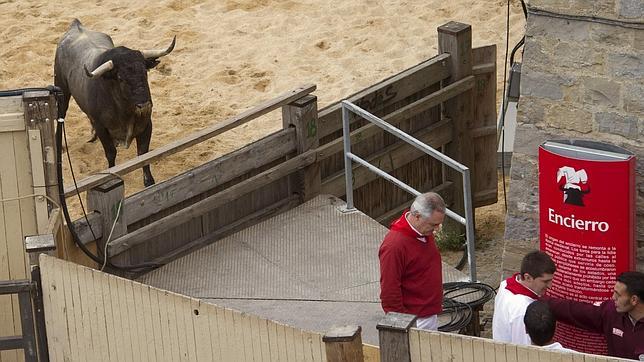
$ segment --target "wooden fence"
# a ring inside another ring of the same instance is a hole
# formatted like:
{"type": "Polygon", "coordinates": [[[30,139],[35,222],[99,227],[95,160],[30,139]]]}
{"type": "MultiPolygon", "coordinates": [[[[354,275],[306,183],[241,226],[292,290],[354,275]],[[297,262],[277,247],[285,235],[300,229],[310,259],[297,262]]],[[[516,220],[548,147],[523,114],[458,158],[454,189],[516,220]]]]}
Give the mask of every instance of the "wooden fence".
{"type": "Polygon", "coordinates": [[[532,346],[521,346],[497,342],[489,339],[454,334],[424,331],[412,328],[409,333],[410,360],[414,362],[428,361],[477,362],[580,362],[605,362],[628,361],[623,359],[580,353],[564,353],[532,346]]]}
{"type": "Polygon", "coordinates": [[[300,361],[326,361],[326,353],[321,334],[301,330],[250,315],[214,305],[75,264],[43,255],[41,261],[42,284],[48,336],[50,361],[300,361]]]}
{"type": "MultiPolygon", "coordinates": [[[[113,261],[125,264],[145,262],[165,263],[179,256],[297,205],[321,193],[345,196],[341,131],[341,115],[339,102],[318,111],[316,97],[310,94],[316,86],[308,85],[288,92],[221,123],[80,181],[79,192],[88,191],[89,217],[72,223],[82,241],[93,248],[96,241],[101,250],[115,221],[115,208],[122,202],[122,211],[109,244],[108,252],[113,261]],[[123,175],[160,158],[187,148],[274,110],[282,110],[283,129],[245,147],[146,189],[123,200],[123,187],[114,184],[115,175],[123,175]]],[[[494,46],[471,49],[471,26],[458,23],[449,23],[439,28],[440,55],[346,98],[470,167],[472,171],[473,200],[476,207],[496,202],[497,189],[496,170],[496,70],[494,46]]],[[[363,120],[355,119],[352,123],[352,151],[419,190],[434,190],[441,193],[455,211],[462,212],[462,187],[460,174],[448,172],[442,164],[363,120]]],[[[385,224],[410,204],[411,196],[361,167],[355,166],[354,175],[355,202],[360,210],[385,224]]],[[[62,229],[59,238],[64,258],[91,265],[75,249],[68,234],[62,229]]],[[[65,193],[66,197],[74,195],[76,190],[69,188],[65,193]]]]}
{"type": "MultiPolygon", "coordinates": [[[[55,102],[49,92],[45,90],[16,91],[13,95],[0,97],[0,281],[30,279],[30,262],[25,246],[25,238],[29,236],[47,234],[51,228],[49,214],[56,214],[55,204],[47,201],[57,199],[56,182],[48,177],[55,176],[55,160],[52,113],[55,109],[55,102]]],[[[0,300],[0,337],[22,335],[20,308],[17,295],[1,295],[0,300]]],[[[0,362],[23,360],[23,351],[1,351],[0,362]]]]}
{"type": "MultiPolygon", "coordinates": [[[[530,346],[520,346],[496,342],[489,339],[446,333],[419,330],[397,322],[392,324],[379,323],[380,348],[362,344],[359,327],[349,328],[349,334],[331,332],[324,335],[302,330],[244,313],[206,303],[196,299],[166,291],[42,254],[40,263],[50,360],[55,361],[310,361],[367,361],[496,362],[555,362],[594,362],[623,361],[617,358],[577,353],[563,353],[530,346]]],[[[411,323],[416,318],[408,316],[411,323]]]]}

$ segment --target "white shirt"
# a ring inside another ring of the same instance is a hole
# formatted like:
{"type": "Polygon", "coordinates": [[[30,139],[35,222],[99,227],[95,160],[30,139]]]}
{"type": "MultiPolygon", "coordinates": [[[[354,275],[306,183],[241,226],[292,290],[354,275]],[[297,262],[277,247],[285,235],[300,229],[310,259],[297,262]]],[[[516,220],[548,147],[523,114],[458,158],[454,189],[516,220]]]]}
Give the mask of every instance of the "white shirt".
{"type": "Polygon", "coordinates": [[[548,345],[541,346],[541,348],[552,350],[555,350],[565,352],[574,352],[576,353],[577,351],[563,347],[559,342],[555,342],[548,345]]]}
{"type": "Polygon", "coordinates": [[[492,328],[493,340],[522,345],[531,345],[531,340],[525,329],[524,321],[523,320],[527,306],[536,299],[520,294],[515,294],[505,288],[507,283],[505,279],[500,285],[495,300],[492,328]]]}

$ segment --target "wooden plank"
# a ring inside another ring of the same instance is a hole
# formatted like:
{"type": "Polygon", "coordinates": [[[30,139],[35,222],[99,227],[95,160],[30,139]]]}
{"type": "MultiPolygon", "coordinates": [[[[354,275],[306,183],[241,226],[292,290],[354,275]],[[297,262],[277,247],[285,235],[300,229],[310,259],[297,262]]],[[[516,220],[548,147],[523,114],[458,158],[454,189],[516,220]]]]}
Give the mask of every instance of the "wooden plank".
{"type": "Polygon", "coordinates": [[[18,112],[16,113],[10,113],[0,114],[0,132],[4,133],[5,132],[25,131],[24,116],[22,112],[18,112]]]}
{"type": "Polygon", "coordinates": [[[408,332],[409,337],[409,341],[410,357],[411,362],[418,362],[422,361],[421,357],[420,336],[418,329],[413,328],[408,332]]]}
{"type": "Polygon", "coordinates": [[[220,345],[222,348],[222,361],[231,360],[236,360],[235,349],[236,347],[234,343],[235,339],[234,334],[234,326],[232,320],[232,312],[228,309],[221,308],[223,309],[218,309],[219,330],[219,334],[221,337],[220,345]]]}
{"type": "MultiPolygon", "coordinates": [[[[170,143],[137,157],[103,171],[99,174],[93,175],[78,182],[78,192],[82,192],[115,178],[116,176],[123,176],[133,171],[151,163],[159,159],[173,154],[209,139],[270,112],[294,101],[312,92],[316,89],[316,85],[303,85],[291,91],[286,92],[275,98],[264,102],[252,108],[222,122],[196,132],[182,139],[170,143]]],[[[70,187],[65,189],[65,197],[76,192],[74,188],[70,187]]]]}
{"type": "Polygon", "coordinates": [[[216,187],[284,156],[295,150],[295,131],[291,129],[285,129],[270,135],[230,153],[192,169],[182,174],[143,190],[127,198],[125,204],[126,215],[129,223],[135,223],[154,214],[216,187]]]}
{"type": "Polygon", "coordinates": [[[96,324],[93,324],[91,318],[94,313],[92,313],[91,308],[96,305],[96,302],[93,295],[93,288],[90,275],[90,280],[88,280],[89,271],[83,269],[75,264],[69,263],[72,271],[76,275],[77,281],[77,287],[79,294],[79,299],[80,303],[76,309],[82,324],[82,332],[86,347],[85,351],[87,359],[93,358],[99,354],[99,340],[98,340],[96,324]]]}
{"type": "Polygon", "coordinates": [[[206,310],[199,300],[190,298],[190,308],[192,309],[192,313],[190,313],[192,320],[195,349],[195,354],[192,360],[195,361],[207,361],[213,359],[212,348],[211,343],[212,337],[210,332],[208,315],[206,314],[206,310]]]}
{"type": "Polygon", "coordinates": [[[477,356],[477,361],[485,361],[485,339],[475,338],[472,342],[473,348],[473,352],[474,356],[477,356]]]}
{"type": "Polygon", "coordinates": [[[421,361],[425,362],[429,362],[433,361],[432,358],[432,349],[430,337],[431,333],[424,331],[419,331],[419,340],[421,352],[421,361]]]}
{"type": "Polygon", "coordinates": [[[429,341],[431,360],[434,361],[442,361],[444,360],[442,354],[441,341],[441,337],[439,333],[427,333],[429,336],[429,341]]]}
{"type": "MultiPolygon", "coordinates": [[[[36,201],[32,195],[35,193],[33,188],[34,180],[32,177],[32,164],[30,157],[29,141],[27,135],[22,132],[13,132],[13,142],[15,162],[15,171],[17,186],[17,196],[20,197],[19,204],[20,210],[21,234],[21,240],[14,243],[15,250],[13,251],[23,255],[22,260],[18,258],[18,254],[14,254],[16,266],[20,269],[16,269],[12,277],[25,278],[30,278],[28,256],[26,253],[24,245],[24,237],[28,235],[33,235],[40,234],[37,223],[36,201]]],[[[47,221],[41,219],[44,223],[48,222],[48,217],[46,206],[47,201],[41,198],[40,205],[45,207],[45,209],[40,208],[39,216],[47,221]]],[[[46,224],[42,229],[43,233],[45,232],[46,224]]]]}
{"type": "MultiPolygon", "coordinates": [[[[146,337],[146,345],[147,349],[146,352],[148,361],[157,361],[161,359],[161,357],[157,355],[157,349],[154,347],[157,340],[156,335],[159,331],[155,329],[154,321],[153,320],[155,316],[158,317],[158,311],[153,308],[149,293],[150,286],[144,285],[137,285],[137,289],[140,294],[140,300],[139,309],[143,315],[143,320],[146,337]]],[[[138,297],[135,293],[135,299],[138,297]]]]}
{"type": "Polygon", "coordinates": [[[118,361],[118,356],[115,349],[116,341],[115,333],[112,294],[110,293],[109,276],[107,273],[95,272],[93,276],[98,300],[100,300],[99,305],[96,306],[97,310],[98,320],[97,328],[101,329],[99,336],[101,340],[101,351],[103,351],[105,361],[118,361]]]}
{"type": "MultiPolygon", "coordinates": [[[[485,74],[492,73],[496,76],[496,62],[479,63],[477,64],[476,56],[476,52],[487,47],[482,47],[480,48],[473,48],[473,58],[474,58],[472,70],[472,75],[481,75],[485,74]]],[[[496,45],[491,45],[494,46],[496,45]]]]}
{"type": "MultiPolygon", "coordinates": [[[[471,143],[468,124],[473,120],[473,91],[467,91],[445,102],[443,106],[443,113],[452,120],[454,136],[451,143],[446,148],[446,154],[455,160],[471,168],[473,165],[474,153],[469,147],[471,143]]],[[[452,21],[438,28],[438,45],[439,53],[450,53],[452,60],[450,64],[450,78],[445,84],[451,83],[472,75],[472,33],[470,25],[460,23],[452,21]]],[[[447,172],[448,179],[454,183],[454,203],[451,210],[464,216],[464,210],[462,185],[462,177],[460,173],[449,168],[447,172]]]]}
{"type": "Polygon", "coordinates": [[[251,338],[253,354],[253,361],[263,361],[262,354],[262,348],[260,328],[260,323],[259,318],[253,315],[249,315],[250,325],[251,338]]]}
{"type": "MultiPolygon", "coordinates": [[[[423,151],[419,150],[403,141],[398,142],[385,148],[377,153],[370,156],[365,160],[386,172],[390,172],[399,168],[416,159],[425,155],[423,151]]],[[[443,120],[413,135],[416,138],[434,148],[438,147],[449,142],[452,138],[452,131],[449,120],[443,120]]],[[[323,179],[321,193],[330,194],[340,197],[346,194],[344,170],[330,177],[323,179]]],[[[353,171],[354,181],[353,188],[357,189],[378,178],[379,176],[359,164],[353,164],[353,171]]]]}
{"type": "Polygon", "coordinates": [[[459,335],[451,335],[451,352],[452,360],[455,361],[463,361],[464,357],[463,342],[464,337],[463,337],[459,335]]]}
{"type": "Polygon", "coordinates": [[[231,311],[232,319],[232,327],[231,332],[235,333],[234,334],[235,342],[235,355],[238,360],[250,361],[251,359],[249,358],[248,351],[246,348],[246,342],[244,336],[244,330],[242,322],[243,313],[236,311],[231,311]]]}
{"type": "Polygon", "coordinates": [[[188,359],[190,361],[194,361],[197,359],[196,344],[196,340],[195,335],[196,333],[193,321],[193,311],[191,307],[191,298],[183,295],[177,295],[181,300],[181,312],[184,322],[186,334],[187,341],[188,359]]]}
{"type": "Polygon", "coordinates": [[[473,362],[475,361],[480,357],[478,356],[475,357],[473,349],[473,342],[474,338],[465,336],[463,336],[462,339],[462,349],[463,353],[462,360],[464,362],[473,362]]]}
{"type": "Polygon", "coordinates": [[[512,344],[507,344],[505,347],[505,353],[506,361],[509,362],[522,362],[518,359],[517,350],[517,346],[512,344]]]}
{"type": "Polygon", "coordinates": [[[315,151],[309,151],[309,152],[299,155],[281,164],[254,176],[238,184],[232,186],[222,191],[196,203],[169,216],[161,219],[113,241],[108,248],[109,255],[116,255],[136,245],[143,243],[152,238],[168,230],[225,204],[244,194],[275,181],[293,172],[301,169],[315,162],[315,151]]]}
{"type": "Polygon", "coordinates": [[[170,295],[174,303],[175,315],[178,337],[179,344],[180,361],[190,361],[189,333],[191,332],[189,328],[186,324],[183,311],[183,300],[182,296],[172,293],[170,295]]]}
{"type": "MultiPolygon", "coordinates": [[[[210,341],[211,351],[210,358],[214,360],[221,361],[223,357],[222,356],[222,341],[223,337],[219,333],[219,328],[218,311],[220,308],[208,303],[202,304],[201,312],[207,319],[208,323],[208,327],[210,334],[210,341]]],[[[204,360],[207,361],[208,359],[204,360]]]]}
{"type": "Polygon", "coordinates": [[[451,341],[453,338],[448,334],[444,333],[440,333],[441,353],[442,359],[448,361],[454,360],[454,357],[452,349],[452,345],[451,341]]]}
{"type": "Polygon", "coordinates": [[[475,75],[476,85],[473,91],[474,102],[473,107],[474,118],[471,126],[471,147],[475,153],[473,163],[470,167],[472,182],[472,195],[474,207],[478,207],[496,203],[498,194],[497,165],[497,117],[496,92],[497,88],[496,71],[496,44],[472,49],[472,62],[474,66],[481,65],[490,68],[488,72],[483,72],[475,75]]]}
{"type": "Polygon", "coordinates": [[[528,357],[527,362],[540,362],[540,356],[539,354],[540,350],[535,347],[529,347],[531,348],[527,348],[528,352],[528,357]]]}
{"type": "MultiPolygon", "coordinates": [[[[19,206],[18,201],[5,201],[0,208],[0,280],[11,280],[12,271],[9,263],[13,255],[13,245],[14,241],[10,238],[14,238],[16,221],[14,217],[19,206]]],[[[15,166],[13,146],[13,139],[11,133],[0,133],[0,196],[2,199],[15,197],[14,193],[11,186],[10,178],[15,178],[15,166]]],[[[16,335],[14,320],[14,307],[17,311],[17,305],[11,295],[2,295],[0,298],[0,335],[6,336],[11,335],[16,335]]],[[[16,351],[2,351],[0,354],[0,359],[10,359],[15,360],[17,357],[16,351]]]]}
{"type": "Polygon", "coordinates": [[[181,359],[179,336],[179,328],[175,308],[173,293],[165,291],[159,294],[158,298],[163,307],[163,311],[167,317],[167,327],[169,331],[168,335],[164,335],[164,343],[167,343],[170,347],[168,350],[171,361],[177,361],[181,359]]]}
{"type": "Polygon", "coordinates": [[[253,351],[252,334],[250,320],[250,316],[246,313],[241,313],[238,315],[239,319],[236,319],[236,327],[238,327],[242,337],[243,353],[245,361],[253,361],[253,351]]]}
{"type": "Polygon", "coordinates": [[[262,318],[257,318],[258,323],[257,327],[259,331],[259,342],[261,350],[261,361],[271,361],[271,349],[269,337],[268,324],[267,320],[262,318]]]}
{"type": "Polygon", "coordinates": [[[46,315],[45,322],[47,334],[48,348],[50,359],[55,362],[60,361],[64,361],[66,354],[65,350],[69,350],[69,342],[68,335],[65,333],[68,329],[66,320],[64,317],[65,310],[64,297],[64,292],[62,278],[62,274],[57,267],[57,259],[41,255],[40,258],[44,310],[46,315]]]}
{"type": "Polygon", "coordinates": [[[516,346],[517,356],[517,360],[522,362],[527,361],[528,361],[529,357],[529,350],[527,346],[516,346]]]}
{"type": "Polygon", "coordinates": [[[278,327],[276,323],[272,321],[267,321],[267,327],[270,349],[270,361],[276,362],[280,360],[279,357],[280,356],[279,351],[278,334],[277,327],[278,327]]]}
{"type": "Polygon", "coordinates": [[[298,361],[296,354],[295,342],[295,338],[294,334],[295,334],[294,328],[290,327],[291,326],[286,326],[285,329],[285,340],[286,344],[287,360],[290,361],[298,361]]]}
{"type": "Polygon", "coordinates": [[[277,361],[288,361],[287,343],[286,336],[286,329],[288,328],[281,324],[275,323],[277,331],[277,342],[278,350],[277,361]]]}
{"type": "Polygon", "coordinates": [[[141,285],[132,281],[128,282],[132,295],[132,304],[128,307],[133,310],[135,315],[136,329],[132,330],[133,335],[138,341],[138,349],[141,361],[150,361],[150,355],[147,348],[152,344],[152,339],[148,338],[148,332],[152,332],[146,327],[145,320],[146,314],[149,314],[149,309],[145,310],[143,303],[141,285]]]}
{"type": "Polygon", "coordinates": [[[495,357],[494,361],[499,362],[507,362],[506,353],[506,346],[509,344],[492,341],[492,344],[495,357]]]}
{"type": "MultiPolygon", "coordinates": [[[[393,112],[381,117],[381,119],[390,124],[396,126],[415,115],[424,112],[437,105],[455,96],[473,88],[474,84],[474,77],[467,77],[407,105],[393,112]]],[[[361,141],[382,133],[384,132],[381,128],[374,124],[370,123],[351,132],[350,136],[352,146],[361,141]]],[[[325,159],[339,152],[343,151],[343,140],[341,137],[333,141],[329,142],[318,148],[318,159],[325,159]]]]}
{"type": "MultiPolygon", "coordinates": [[[[28,130],[29,148],[29,152],[31,159],[31,174],[32,178],[31,183],[34,187],[29,191],[36,195],[46,195],[45,169],[44,167],[43,152],[41,144],[40,134],[40,130],[28,130]]],[[[47,210],[47,200],[43,197],[35,197],[36,225],[36,229],[39,235],[47,232],[47,226],[49,223],[49,216],[47,210]]]]}
{"type": "MultiPolygon", "coordinates": [[[[449,66],[450,60],[449,54],[441,54],[433,58],[425,61],[346,98],[353,103],[358,105],[362,108],[372,112],[374,108],[380,109],[397,102],[448,77],[450,73],[446,70],[449,66]]],[[[319,116],[319,138],[325,137],[341,128],[341,106],[339,102],[322,109],[319,116]]]]}
{"type": "Polygon", "coordinates": [[[68,321],[68,330],[71,348],[70,349],[70,356],[72,360],[84,360],[85,353],[84,348],[86,346],[83,338],[81,321],[79,317],[80,315],[80,311],[78,307],[78,285],[74,281],[75,276],[68,263],[62,263],[61,265],[65,294],[65,316],[68,321]]]}
{"type": "MultiPolygon", "coordinates": [[[[312,95],[308,95],[281,108],[283,125],[284,129],[294,128],[296,133],[296,153],[300,154],[315,148],[319,147],[317,97],[312,95]]],[[[307,201],[320,194],[320,163],[316,162],[289,178],[289,193],[298,193],[301,197],[302,202],[307,201]]]]}

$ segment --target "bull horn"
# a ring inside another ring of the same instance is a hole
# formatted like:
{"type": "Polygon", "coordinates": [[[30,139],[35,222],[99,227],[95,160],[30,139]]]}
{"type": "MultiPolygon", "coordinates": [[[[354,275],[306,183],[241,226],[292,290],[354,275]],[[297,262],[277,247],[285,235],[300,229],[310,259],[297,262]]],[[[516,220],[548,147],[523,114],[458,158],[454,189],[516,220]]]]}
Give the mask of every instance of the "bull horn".
{"type": "Polygon", "coordinates": [[[105,73],[113,69],[114,67],[112,60],[110,60],[106,62],[97,67],[96,69],[91,72],[87,69],[86,64],[84,67],[87,76],[91,78],[92,78],[103,75],[105,73]]]}
{"type": "Polygon", "coordinates": [[[166,55],[173,51],[176,41],[176,34],[173,38],[172,42],[168,48],[164,50],[142,50],[141,52],[145,59],[155,59],[166,55]]]}

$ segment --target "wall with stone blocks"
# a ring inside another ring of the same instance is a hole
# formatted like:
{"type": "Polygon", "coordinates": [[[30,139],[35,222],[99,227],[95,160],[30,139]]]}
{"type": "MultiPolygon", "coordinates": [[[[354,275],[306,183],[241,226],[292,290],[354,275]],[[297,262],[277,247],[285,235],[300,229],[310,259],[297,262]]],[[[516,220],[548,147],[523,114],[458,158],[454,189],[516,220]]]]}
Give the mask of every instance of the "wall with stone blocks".
{"type": "Polygon", "coordinates": [[[511,177],[508,197],[503,268],[505,276],[519,269],[520,259],[528,251],[538,248],[538,218],[537,151],[540,144],[547,139],[589,139],[615,144],[637,154],[637,216],[638,270],[644,271],[644,48],[644,3],[640,0],[536,0],[530,1],[522,68],[521,91],[518,112],[518,124],[510,173],[511,177]]]}

